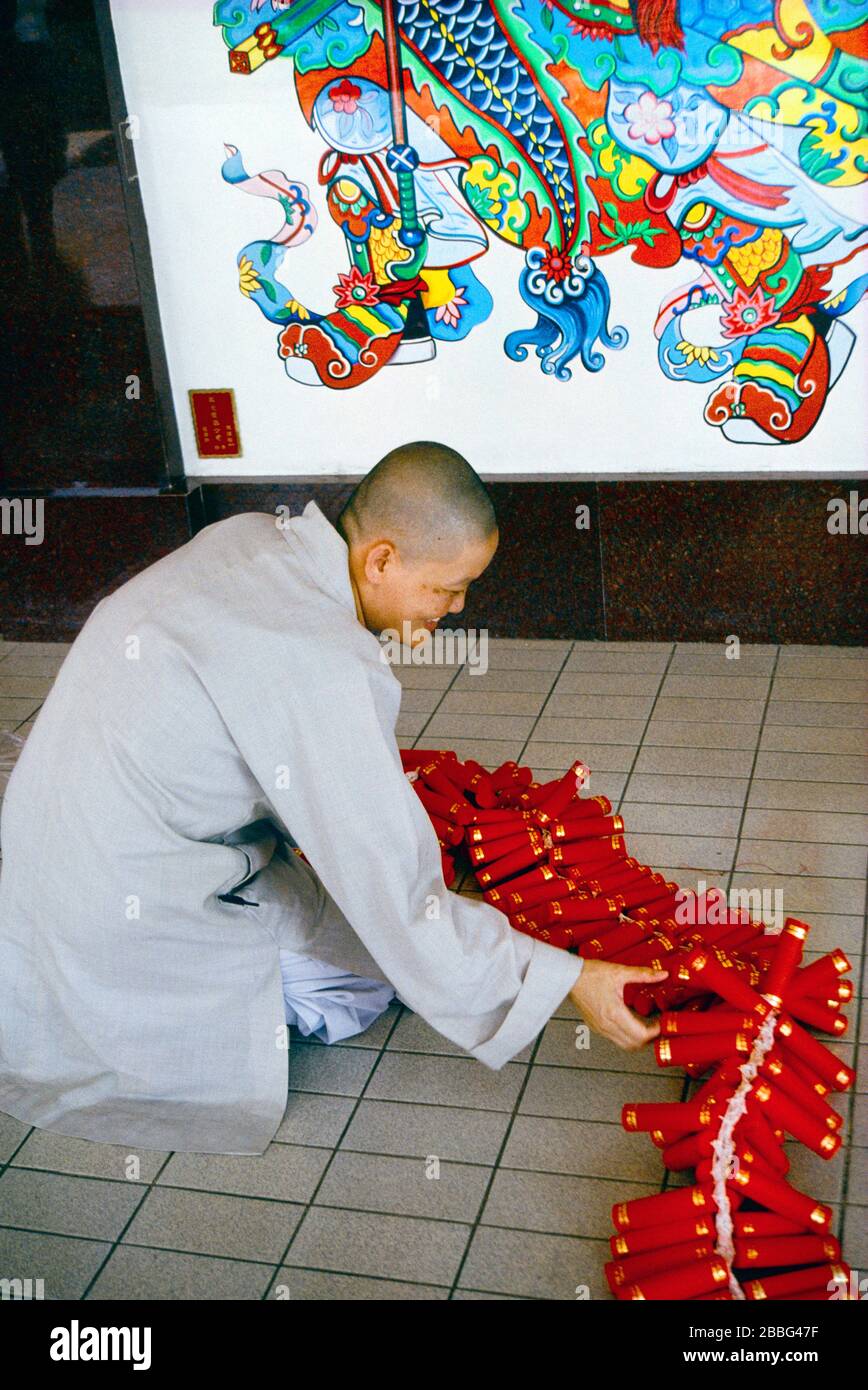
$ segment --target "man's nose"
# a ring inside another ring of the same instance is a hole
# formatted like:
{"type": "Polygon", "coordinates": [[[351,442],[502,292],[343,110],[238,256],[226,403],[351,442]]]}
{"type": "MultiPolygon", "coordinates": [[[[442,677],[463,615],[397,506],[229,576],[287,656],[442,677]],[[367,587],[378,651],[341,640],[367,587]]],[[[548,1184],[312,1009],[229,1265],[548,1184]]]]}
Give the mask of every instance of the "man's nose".
{"type": "Polygon", "coordinates": [[[458,614],[462,612],[465,604],[465,594],[459,594],[453,601],[448,610],[448,612],[458,614]]]}

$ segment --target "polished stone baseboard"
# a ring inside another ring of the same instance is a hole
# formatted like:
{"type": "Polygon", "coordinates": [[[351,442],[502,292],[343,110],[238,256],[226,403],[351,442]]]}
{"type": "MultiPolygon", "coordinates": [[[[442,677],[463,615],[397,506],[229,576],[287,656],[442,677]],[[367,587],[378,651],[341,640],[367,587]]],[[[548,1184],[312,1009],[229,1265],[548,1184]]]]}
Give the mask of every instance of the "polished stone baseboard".
{"type": "MultiPolygon", "coordinates": [[[[724,481],[488,481],[502,533],[499,549],[489,570],[471,590],[461,623],[505,638],[719,641],[732,634],[747,642],[861,644],[864,640],[865,536],[828,532],[829,503],[859,490],[855,480],[744,480],[724,481]]],[[[226,479],[190,482],[186,493],[45,495],[45,541],[33,547],[16,535],[0,536],[0,632],[8,640],[71,640],[99,599],[204,527],[240,511],[274,512],[281,505],[297,514],[311,498],[334,520],[355,480],[259,481],[226,479]]]]}

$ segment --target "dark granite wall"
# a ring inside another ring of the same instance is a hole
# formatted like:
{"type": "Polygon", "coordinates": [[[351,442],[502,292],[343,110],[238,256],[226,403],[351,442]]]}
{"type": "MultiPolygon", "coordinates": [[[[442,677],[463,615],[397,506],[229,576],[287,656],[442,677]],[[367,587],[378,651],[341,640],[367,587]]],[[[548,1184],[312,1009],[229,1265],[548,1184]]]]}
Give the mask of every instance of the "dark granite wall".
{"type": "MultiPolygon", "coordinates": [[[[734,632],[744,641],[861,644],[865,639],[865,536],[829,534],[827,502],[859,489],[856,480],[807,481],[489,482],[501,529],[501,545],[489,570],[471,590],[460,623],[507,637],[716,641],[734,632]],[[588,530],[575,526],[579,507],[588,507],[588,530]]],[[[0,633],[8,640],[70,640],[99,599],[206,525],[243,510],[273,511],[281,502],[297,513],[313,497],[333,520],[353,486],[351,481],[280,482],[228,481],[190,485],[189,493],[45,497],[45,540],[41,546],[26,546],[22,537],[0,535],[0,633]]]]}
{"type": "MultiPolygon", "coordinates": [[[[468,626],[486,625],[493,635],[532,638],[716,641],[733,632],[745,641],[860,644],[865,635],[865,537],[829,534],[827,502],[859,487],[853,479],[787,481],[489,482],[501,529],[501,543],[491,567],[470,592],[462,623],[468,626]],[[577,529],[577,507],[588,507],[590,529],[577,529]]],[[[242,510],[271,510],[282,501],[296,512],[312,497],[334,519],[352,484],[318,482],[290,485],[225,482],[202,486],[203,524],[242,510]]]]}

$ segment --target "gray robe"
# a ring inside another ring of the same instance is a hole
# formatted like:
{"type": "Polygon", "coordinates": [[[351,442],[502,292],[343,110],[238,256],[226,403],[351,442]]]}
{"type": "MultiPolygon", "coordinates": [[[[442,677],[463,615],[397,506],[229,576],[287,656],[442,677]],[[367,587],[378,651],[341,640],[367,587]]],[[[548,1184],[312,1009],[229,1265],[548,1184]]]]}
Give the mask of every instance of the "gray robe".
{"type": "Polygon", "coordinates": [[[432,1027],[492,1068],[499,1068],[531,1041],[576,982],[579,959],[512,930],[498,910],[445,891],[436,833],[402,769],[394,731],[402,691],[375,637],[356,617],[345,542],[312,501],[281,527],[267,514],[247,513],[214,524],[99,602],[72,646],[12,773],[3,806],[0,890],[0,1110],[44,1129],[99,1141],[199,1152],[262,1153],[278,1128],[286,1106],[288,1053],[278,952],[283,946],[389,983],[432,1027]]]}

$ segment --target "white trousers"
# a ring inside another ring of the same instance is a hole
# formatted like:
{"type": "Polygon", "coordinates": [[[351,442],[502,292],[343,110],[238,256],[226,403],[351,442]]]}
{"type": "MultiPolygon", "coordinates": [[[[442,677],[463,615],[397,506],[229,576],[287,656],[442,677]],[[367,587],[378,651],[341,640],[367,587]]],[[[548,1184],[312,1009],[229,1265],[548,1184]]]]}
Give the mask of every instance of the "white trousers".
{"type": "Polygon", "coordinates": [[[326,1043],[334,1043],[362,1032],[370,1026],[388,1006],[396,994],[391,986],[377,980],[361,977],[312,957],[282,949],[279,953],[283,985],[286,1020],[305,1036],[314,1036],[326,1043]]]}

